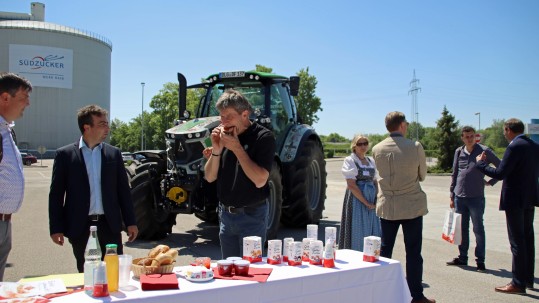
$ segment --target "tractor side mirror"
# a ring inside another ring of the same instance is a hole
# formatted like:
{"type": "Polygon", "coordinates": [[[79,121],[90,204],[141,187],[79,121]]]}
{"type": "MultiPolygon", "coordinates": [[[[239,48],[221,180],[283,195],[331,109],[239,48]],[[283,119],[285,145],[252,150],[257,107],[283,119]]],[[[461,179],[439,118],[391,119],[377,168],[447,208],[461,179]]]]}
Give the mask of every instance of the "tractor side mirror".
{"type": "Polygon", "coordinates": [[[290,94],[293,96],[297,96],[299,92],[300,78],[301,77],[295,76],[291,76],[290,79],[289,83],[290,89],[290,94]]]}

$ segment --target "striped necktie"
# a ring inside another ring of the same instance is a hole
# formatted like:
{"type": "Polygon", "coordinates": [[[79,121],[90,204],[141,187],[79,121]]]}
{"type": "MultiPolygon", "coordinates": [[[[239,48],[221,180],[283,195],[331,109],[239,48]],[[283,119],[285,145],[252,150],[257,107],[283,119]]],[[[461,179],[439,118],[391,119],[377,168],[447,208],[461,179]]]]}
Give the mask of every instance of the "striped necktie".
{"type": "Polygon", "coordinates": [[[17,141],[16,136],[14,129],[15,128],[11,128],[11,133],[13,140],[15,144],[16,145],[17,145],[17,141]]]}

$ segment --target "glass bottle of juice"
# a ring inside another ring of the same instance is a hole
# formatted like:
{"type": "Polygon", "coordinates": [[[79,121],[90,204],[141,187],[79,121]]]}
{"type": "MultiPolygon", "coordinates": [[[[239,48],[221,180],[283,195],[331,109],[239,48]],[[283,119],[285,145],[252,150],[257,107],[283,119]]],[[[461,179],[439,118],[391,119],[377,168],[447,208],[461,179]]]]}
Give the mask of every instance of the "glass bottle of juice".
{"type": "Polygon", "coordinates": [[[117,244],[106,244],[106,253],[104,259],[106,263],[106,267],[109,292],[113,292],[118,290],[119,276],[119,260],[117,252],[117,244]]]}

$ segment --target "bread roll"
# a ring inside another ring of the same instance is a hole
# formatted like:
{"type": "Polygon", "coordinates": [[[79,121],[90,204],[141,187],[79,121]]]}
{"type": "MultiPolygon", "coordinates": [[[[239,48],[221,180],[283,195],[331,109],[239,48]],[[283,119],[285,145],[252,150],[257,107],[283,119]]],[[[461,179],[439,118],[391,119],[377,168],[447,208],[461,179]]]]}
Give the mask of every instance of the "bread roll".
{"type": "Polygon", "coordinates": [[[166,254],[162,253],[156,257],[157,262],[158,260],[159,265],[168,265],[173,263],[174,259],[170,256],[166,254]]]}
{"type": "Polygon", "coordinates": [[[165,245],[159,245],[150,250],[150,251],[148,255],[150,258],[154,258],[158,256],[160,253],[164,253],[168,251],[169,250],[169,246],[165,245]]]}
{"type": "Polygon", "coordinates": [[[152,265],[152,262],[156,260],[155,259],[149,258],[145,258],[143,259],[142,259],[138,261],[137,265],[144,266],[148,266],[152,265]]]}
{"type": "Polygon", "coordinates": [[[178,254],[178,250],[174,249],[169,249],[165,254],[169,256],[174,260],[177,258],[178,254]]]}

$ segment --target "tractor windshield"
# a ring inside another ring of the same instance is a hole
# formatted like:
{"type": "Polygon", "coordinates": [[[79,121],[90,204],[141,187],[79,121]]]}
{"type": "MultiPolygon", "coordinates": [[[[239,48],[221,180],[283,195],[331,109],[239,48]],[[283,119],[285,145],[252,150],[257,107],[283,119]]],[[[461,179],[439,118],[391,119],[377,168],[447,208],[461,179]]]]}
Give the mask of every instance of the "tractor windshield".
{"type": "Polygon", "coordinates": [[[251,83],[220,83],[213,86],[209,95],[210,99],[208,103],[209,107],[207,108],[208,114],[207,116],[219,116],[219,113],[216,108],[216,104],[219,97],[223,94],[226,89],[234,89],[238,91],[245,96],[250,103],[256,113],[257,110],[263,113],[264,111],[264,86],[259,82],[253,82],[251,83]]]}

